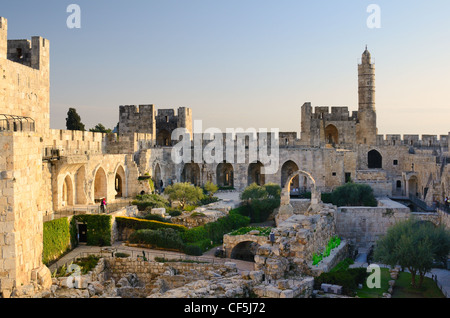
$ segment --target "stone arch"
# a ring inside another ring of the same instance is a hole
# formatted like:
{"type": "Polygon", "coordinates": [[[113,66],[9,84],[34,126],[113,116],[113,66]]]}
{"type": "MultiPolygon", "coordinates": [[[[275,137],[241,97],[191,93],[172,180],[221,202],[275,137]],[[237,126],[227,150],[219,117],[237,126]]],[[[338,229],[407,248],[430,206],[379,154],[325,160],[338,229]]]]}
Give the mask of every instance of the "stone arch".
{"type": "Polygon", "coordinates": [[[288,160],[282,165],[281,172],[281,187],[285,186],[287,180],[290,180],[290,189],[298,189],[300,185],[299,178],[297,174],[293,179],[289,177],[297,171],[299,171],[298,165],[293,161],[292,160],[288,160]]]}
{"type": "Polygon", "coordinates": [[[185,164],[181,173],[181,177],[180,178],[181,182],[187,182],[192,184],[196,186],[200,186],[201,184],[200,169],[199,165],[193,162],[185,164]]]}
{"type": "Polygon", "coordinates": [[[258,162],[251,163],[248,168],[248,185],[255,183],[260,186],[264,185],[265,183],[265,175],[261,173],[261,169],[263,165],[260,161],[256,161],[258,162]]]}
{"type": "Polygon", "coordinates": [[[252,241],[242,241],[234,246],[231,252],[230,258],[233,259],[241,260],[251,262],[255,262],[254,258],[260,245],[259,246],[258,242],[252,241]]]}
{"type": "Polygon", "coordinates": [[[108,187],[107,176],[105,171],[101,166],[99,167],[98,167],[94,175],[94,184],[93,186],[94,202],[97,201],[97,202],[104,198],[108,199],[108,187]]]}
{"type": "MultiPolygon", "coordinates": [[[[153,173],[152,177],[155,183],[156,183],[154,187],[160,191],[162,190],[161,187],[161,181],[163,180],[162,176],[162,172],[161,167],[159,163],[156,163],[154,166],[153,173]]],[[[164,183],[163,186],[164,188],[164,183]]]]}
{"type": "Polygon", "coordinates": [[[61,197],[61,205],[64,207],[69,206],[73,206],[75,202],[74,199],[74,184],[72,179],[70,175],[68,173],[64,178],[62,186],[61,197]]]}
{"type": "Polygon", "coordinates": [[[114,178],[114,188],[116,193],[115,198],[123,198],[127,197],[126,184],[126,177],[125,170],[121,164],[119,164],[115,171],[114,178]]]}
{"type": "Polygon", "coordinates": [[[325,139],[326,143],[331,144],[338,144],[339,142],[339,133],[337,128],[333,124],[329,124],[325,129],[325,139]]]}
{"type": "Polygon", "coordinates": [[[371,169],[381,169],[382,167],[382,155],[376,150],[374,149],[368,152],[368,168],[371,169]]]}
{"type": "Polygon", "coordinates": [[[310,173],[300,170],[297,171],[290,175],[288,179],[284,185],[282,191],[281,203],[282,205],[286,205],[290,203],[290,196],[291,190],[292,180],[300,175],[306,176],[310,181],[311,185],[311,204],[317,204],[321,202],[321,195],[319,191],[317,190],[316,185],[315,179],[313,177],[310,173]]]}
{"type": "Polygon", "coordinates": [[[220,187],[234,187],[234,170],[233,165],[224,161],[224,162],[217,165],[216,171],[217,185],[220,187]]]}

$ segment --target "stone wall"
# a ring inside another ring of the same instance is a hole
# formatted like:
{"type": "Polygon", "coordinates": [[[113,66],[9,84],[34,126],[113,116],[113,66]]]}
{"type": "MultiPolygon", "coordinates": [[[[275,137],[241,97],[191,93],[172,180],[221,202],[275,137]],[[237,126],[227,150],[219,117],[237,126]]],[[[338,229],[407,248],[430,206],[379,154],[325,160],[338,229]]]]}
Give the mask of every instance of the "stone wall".
{"type": "Polygon", "coordinates": [[[407,220],[411,215],[409,208],[390,200],[380,200],[384,206],[372,207],[339,207],[336,214],[336,231],[338,235],[347,240],[353,245],[362,247],[374,244],[380,237],[386,233],[387,229],[398,221],[407,220]]]}
{"type": "Polygon", "coordinates": [[[275,243],[262,245],[257,251],[257,255],[255,256],[256,270],[262,270],[268,278],[274,280],[283,279],[292,275],[312,275],[311,271],[312,257],[314,253],[319,254],[324,250],[330,239],[336,232],[334,220],[334,216],[336,212],[333,206],[325,204],[317,212],[309,214],[295,214],[279,224],[273,231],[275,235],[275,243]]]}
{"type": "Polygon", "coordinates": [[[5,296],[9,295],[14,287],[30,283],[32,270],[42,267],[43,232],[42,205],[41,189],[42,173],[42,158],[40,137],[34,133],[2,132],[0,136],[0,148],[2,152],[0,159],[0,187],[2,195],[0,199],[0,249],[1,253],[0,266],[0,292],[5,296]]]}

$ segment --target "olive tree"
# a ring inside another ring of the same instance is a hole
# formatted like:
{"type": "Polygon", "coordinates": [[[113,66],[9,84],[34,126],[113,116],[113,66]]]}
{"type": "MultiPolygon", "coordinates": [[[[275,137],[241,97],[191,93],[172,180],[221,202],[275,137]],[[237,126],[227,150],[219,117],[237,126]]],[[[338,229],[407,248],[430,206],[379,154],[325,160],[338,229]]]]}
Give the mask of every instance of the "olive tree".
{"type": "Polygon", "coordinates": [[[202,188],[193,185],[189,183],[175,183],[177,184],[170,185],[164,190],[164,194],[168,196],[171,201],[178,201],[180,204],[180,206],[183,210],[187,204],[195,204],[204,197],[202,188]]]}
{"type": "Polygon", "coordinates": [[[436,226],[429,222],[418,221],[412,218],[410,220],[399,222],[388,229],[386,235],[381,238],[377,243],[374,252],[374,259],[388,265],[393,266],[399,265],[409,270],[411,274],[411,284],[414,287],[421,287],[426,273],[430,271],[434,260],[442,260],[446,258],[450,250],[450,233],[444,226],[436,226]],[[419,282],[418,286],[416,284],[416,276],[419,275],[419,282]]]}

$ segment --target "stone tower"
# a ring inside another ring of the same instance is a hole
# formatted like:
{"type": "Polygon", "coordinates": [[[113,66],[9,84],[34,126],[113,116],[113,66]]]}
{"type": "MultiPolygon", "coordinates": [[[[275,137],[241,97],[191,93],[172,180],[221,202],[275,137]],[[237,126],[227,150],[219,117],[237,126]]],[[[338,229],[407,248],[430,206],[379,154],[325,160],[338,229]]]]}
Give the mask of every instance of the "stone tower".
{"type": "Polygon", "coordinates": [[[358,122],[356,130],[356,140],[358,144],[376,144],[376,137],[377,133],[376,122],[375,97],[375,67],[371,60],[371,55],[366,46],[366,50],[363,52],[362,57],[361,64],[358,65],[358,93],[359,99],[358,118],[358,122]]]}
{"type": "Polygon", "coordinates": [[[0,17],[0,58],[6,59],[7,55],[7,19],[0,17]]]}

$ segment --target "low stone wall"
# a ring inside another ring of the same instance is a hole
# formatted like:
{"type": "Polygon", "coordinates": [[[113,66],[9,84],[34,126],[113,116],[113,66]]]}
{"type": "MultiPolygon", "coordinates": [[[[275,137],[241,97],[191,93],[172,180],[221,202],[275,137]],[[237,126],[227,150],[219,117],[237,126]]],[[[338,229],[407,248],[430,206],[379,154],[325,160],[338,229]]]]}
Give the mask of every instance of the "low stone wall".
{"type": "Polygon", "coordinates": [[[329,256],[324,258],[320,263],[316,265],[312,265],[311,261],[311,271],[313,276],[320,276],[320,274],[324,272],[329,272],[333,268],[340,262],[349,256],[349,246],[347,241],[343,240],[339,246],[335,249],[331,251],[329,256]]]}
{"type": "Polygon", "coordinates": [[[444,225],[447,229],[450,229],[450,214],[444,211],[438,209],[438,213],[440,221],[440,224],[444,225]]]}
{"type": "Polygon", "coordinates": [[[362,247],[374,244],[380,237],[384,235],[389,227],[400,221],[409,219],[411,215],[409,208],[390,200],[381,200],[380,206],[376,207],[339,207],[336,214],[336,231],[339,236],[347,240],[353,245],[357,247],[362,247]]]}

